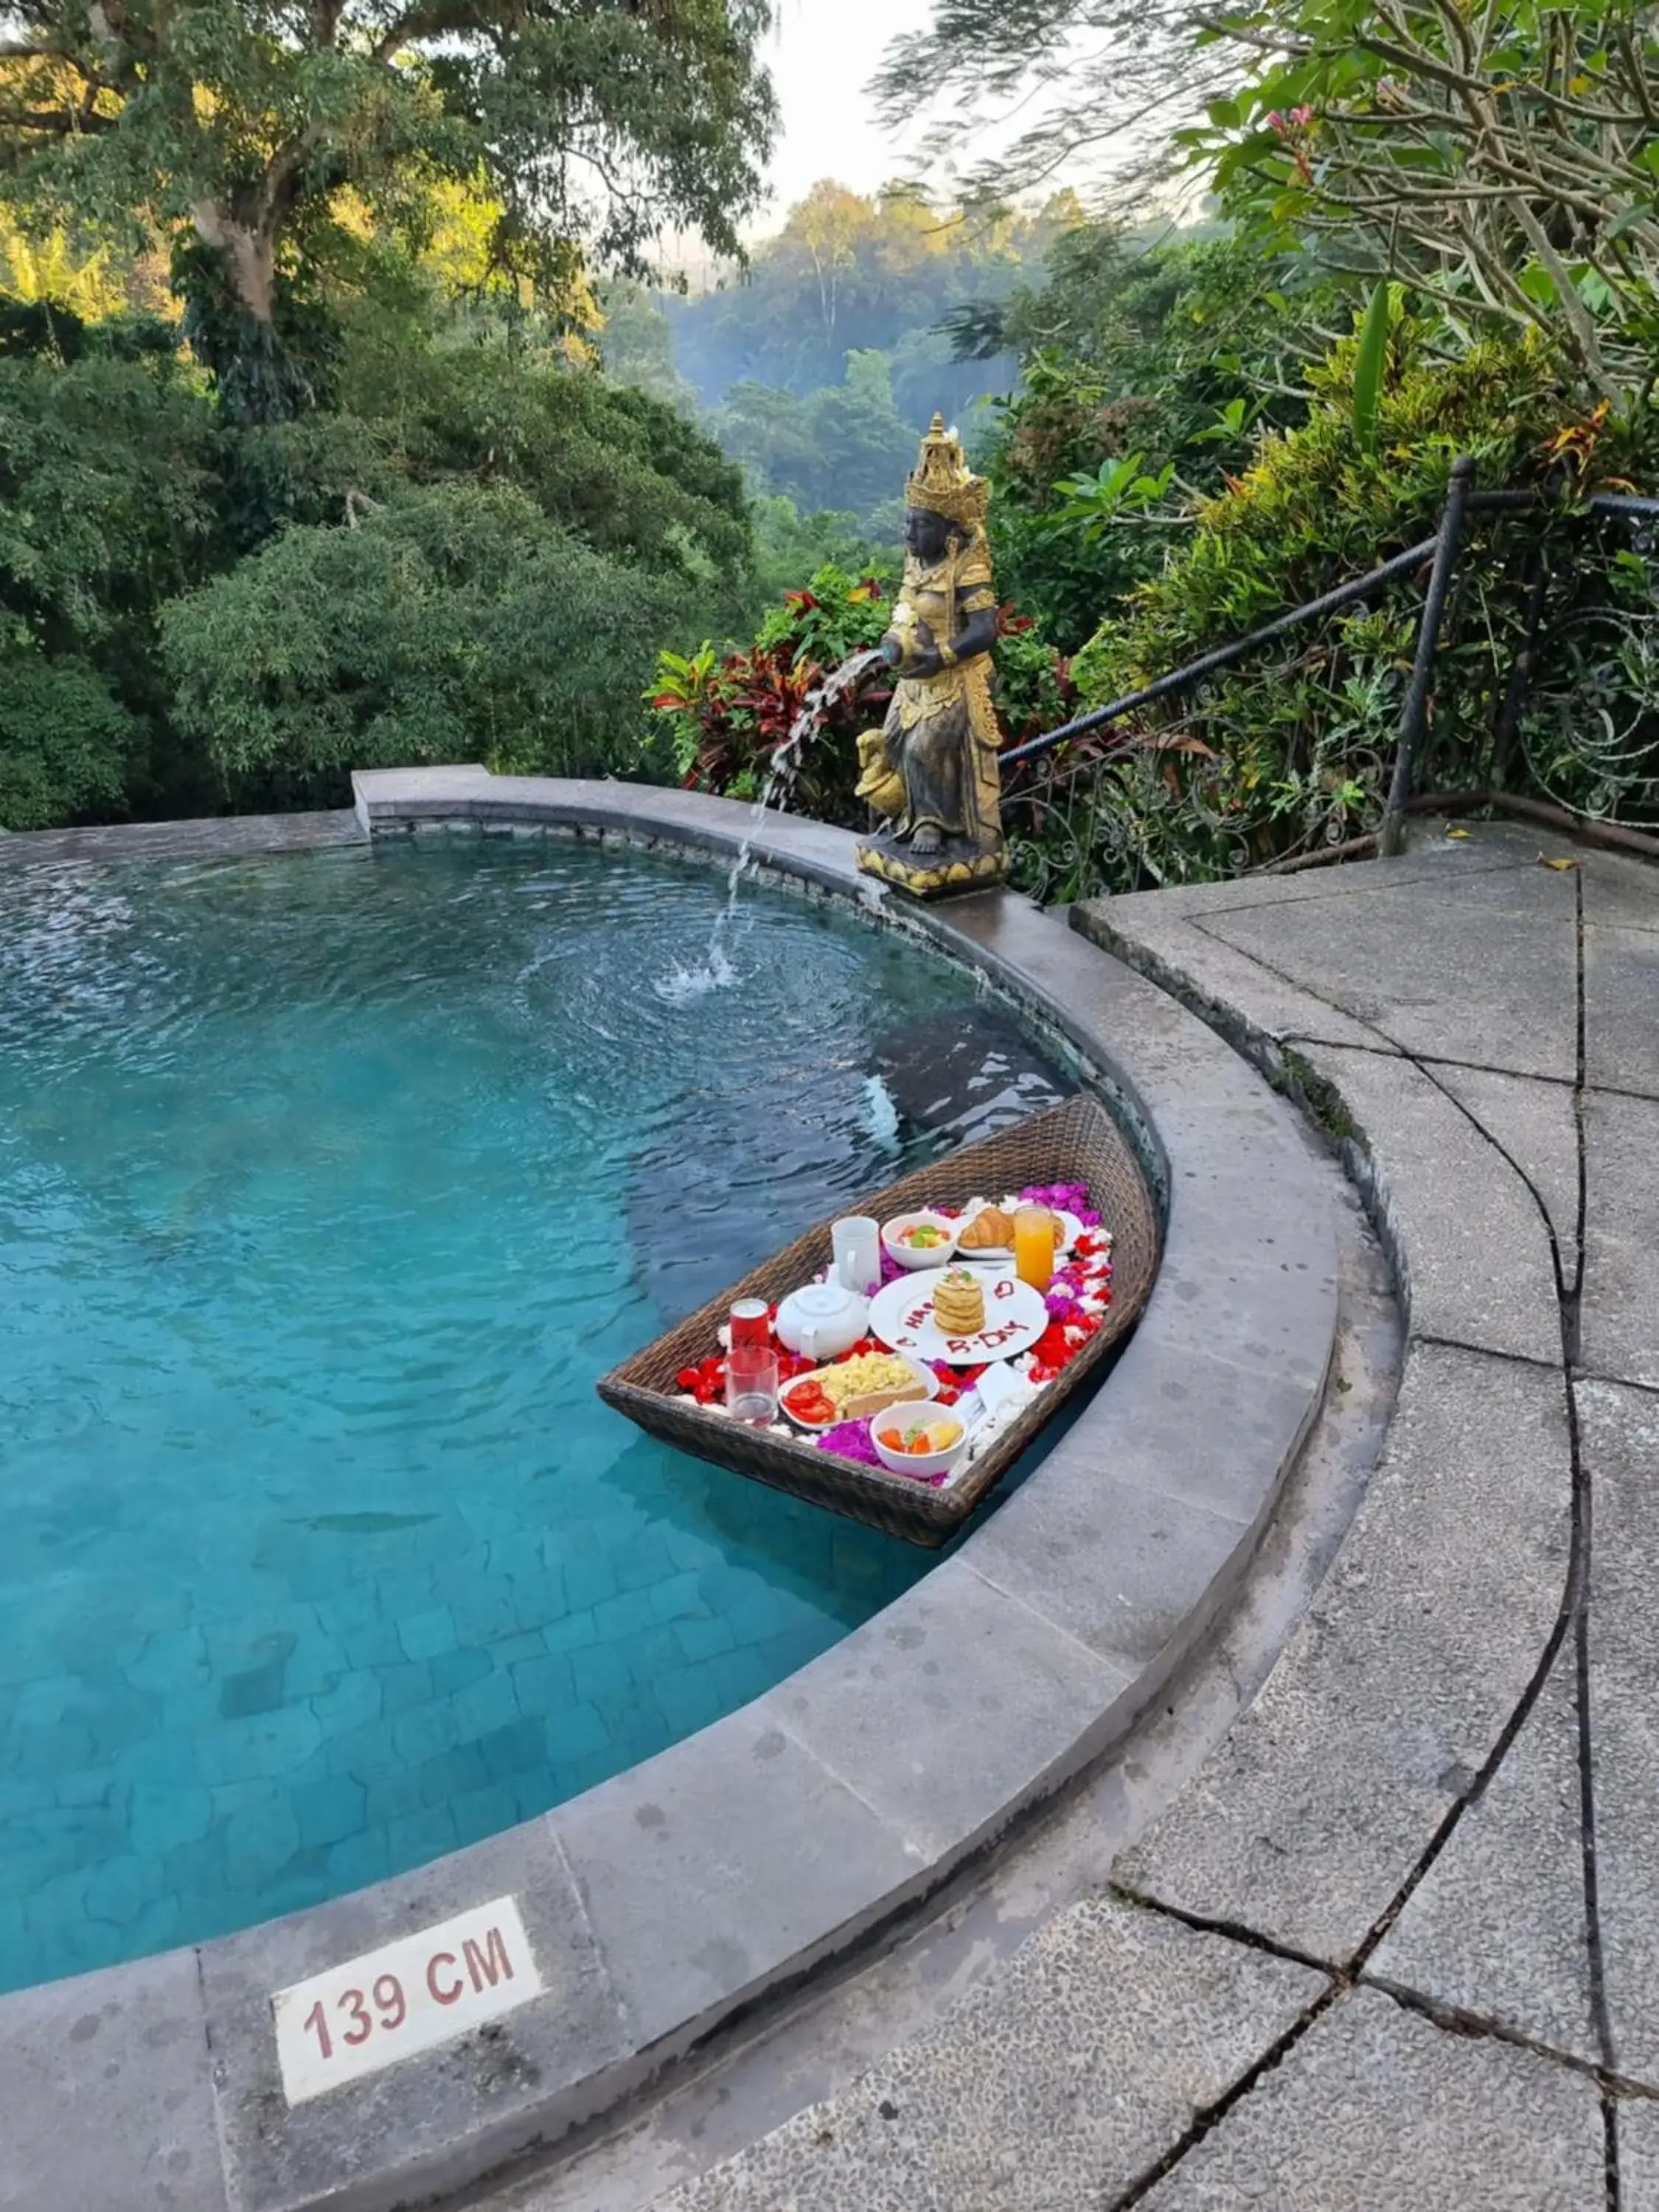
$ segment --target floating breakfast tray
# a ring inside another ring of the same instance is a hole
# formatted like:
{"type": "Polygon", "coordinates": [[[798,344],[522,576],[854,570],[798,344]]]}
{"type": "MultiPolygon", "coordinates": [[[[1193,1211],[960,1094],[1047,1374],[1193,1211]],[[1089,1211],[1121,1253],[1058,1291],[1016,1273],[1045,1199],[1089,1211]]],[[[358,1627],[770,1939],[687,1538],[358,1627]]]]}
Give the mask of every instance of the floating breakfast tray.
{"type": "Polygon", "coordinates": [[[1087,1184],[1090,1203],[1113,1237],[1111,1298],[1094,1334],[995,1442],[942,1487],[837,1456],[806,1439],[748,1427],[684,1395],[676,1377],[714,1351],[734,1301],[757,1297],[774,1304],[830,1263],[830,1223],[824,1220],[599,1381],[599,1395],[650,1433],[699,1457],[924,1547],[939,1547],[960,1527],[1134,1321],[1150,1292],[1159,1258],[1157,1217],[1144,1173],[1115,1124],[1095,1099],[1079,1095],[991,1137],[964,1146],[903,1179],[841,1209],[883,1219],[932,1206],[961,1206],[971,1198],[1063,1182],[1087,1184]]]}

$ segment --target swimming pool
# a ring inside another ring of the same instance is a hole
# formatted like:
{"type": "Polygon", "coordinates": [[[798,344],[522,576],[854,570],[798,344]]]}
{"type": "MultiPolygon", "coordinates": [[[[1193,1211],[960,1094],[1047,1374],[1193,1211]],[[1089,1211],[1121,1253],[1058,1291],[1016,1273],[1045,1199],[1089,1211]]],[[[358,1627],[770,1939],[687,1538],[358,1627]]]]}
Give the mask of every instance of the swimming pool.
{"type": "Polygon", "coordinates": [[[726,988],[699,989],[697,970],[724,885],[698,869],[572,844],[485,840],[345,850],[242,863],[0,869],[0,1989],[220,1933],[416,1864],[544,1809],[757,1695],[914,1582],[927,1556],[654,1444],[596,1400],[594,1376],[807,1222],[964,1134],[1047,1102],[1063,1085],[946,963],[796,898],[745,890],[726,988]]]}

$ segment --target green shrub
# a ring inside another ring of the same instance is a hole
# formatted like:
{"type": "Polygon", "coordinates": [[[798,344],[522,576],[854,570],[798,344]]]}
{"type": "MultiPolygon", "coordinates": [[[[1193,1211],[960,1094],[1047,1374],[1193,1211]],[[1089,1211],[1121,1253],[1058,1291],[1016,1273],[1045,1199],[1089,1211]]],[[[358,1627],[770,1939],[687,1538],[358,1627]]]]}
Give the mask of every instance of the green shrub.
{"type": "MultiPolygon", "coordinates": [[[[764,617],[752,645],[719,655],[708,642],[696,656],[659,653],[655,683],[645,695],[657,717],[652,750],[685,786],[744,799],[759,796],[776,753],[787,739],[812,690],[850,655],[876,644],[885,631],[891,579],[881,571],[859,577],[828,562],[816,571],[806,588],[788,592],[764,617]]],[[[867,810],[853,794],[860,774],[853,738],[879,717],[890,690],[878,687],[837,705],[803,750],[787,802],[793,810],[844,824],[864,822],[867,810]]]]}
{"type": "Polygon", "coordinates": [[[119,325],[97,326],[69,363],[42,355],[0,356],[0,635],[33,649],[33,659],[12,665],[13,711],[26,720],[0,724],[11,758],[9,805],[39,827],[95,812],[190,811],[205,799],[198,762],[174,744],[166,726],[155,651],[155,610],[166,596],[194,585],[228,556],[219,506],[224,459],[211,405],[199,380],[171,354],[121,343],[119,325]],[[40,719],[48,681],[63,701],[65,726],[56,737],[40,719]],[[52,792],[61,795],[62,813],[40,812],[52,792]]]}
{"type": "Polygon", "coordinates": [[[368,502],[393,498],[405,480],[398,465],[394,441],[386,427],[357,416],[316,412],[290,420],[249,425],[228,438],[222,508],[234,553],[255,550],[282,528],[291,525],[347,523],[368,502]]]}
{"type": "Polygon", "coordinates": [[[684,585],[647,576],[583,544],[513,486],[449,483],[371,511],[356,526],[295,526],[225,575],[163,610],[161,635],[178,726],[208,751],[227,799],[236,805],[342,804],[351,768],[477,757],[506,771],[587,775],[634,764],[640,690],[653,660],[652,641],[684,620],[684,585]]]}
{"type": "Polygon", "coordinates": [[[53,659],[25,647],[0,653],[0,829],[25,831],[123,811],[127,780],[143,734],[142,726],[113,695],[104,680],[84,659],[53,659]]]}
{"type": "MultiPolygon", "coordinates": [[[[1092,706],[1132,691],[1435,533],[1454,456],[1470,453],[1486,487],[1552,483],[1575,491],[1593,476],[1640,465],[1610,428],[1588,433],[1565,422],[1561,380],[1546,347],[1532,338],[1478,344],[1454,361],[1434,356],[1424,325],[1398,324],[1370,445],[1356,437],[1352,392],[1357,341],[1344,341],[1309,379],[1314,401],[1304,426],[1264,435],[1255,463],[1218,496],[1199,504],[1190,538],[1100,626],[1072,665],[1083,702],[1092,706]],[[1561,455],[1577,453],[1576,472],[1563,479],[1561,455]]],[[[1022,880],[1051,896],[1216,877],[1371,830],[1385,794],[1422,602],[1423,575],[1413,574],[1364,605],[1291,634],[1165,707],[1145,711],[1029,776],[1022,880]]],[[[1475,788],[1495,775],[1495,723],[1522,627],[1527,565],[1539,522],[1475,516],[1467,532],[1437,667],[1430,729],[1415,765],[1417,788],[1475,788]]]]}
{"type": "Polygon", "coordinates": [[[1288,427],[1304,418],[1297,361],[1285,362],[1312,306],[1310,296],[1285,297],[1282,266],[1228,238],[1183,239],[1138,252],[1113,228],[1090,225],[1065,234],[1050,251],[1046,283],[1018,290],[982,343],[1013,343],[1022,356],[1021,388],[1002,404],[983,459],[994,489],[990,526],[1000,589],[1036,617],[1052,641],[1068,652],[1083,644],[1112,601],[1158,572],[1172,533],[1164,524],[1126,520],[1133,501],[1092,513],[1070,487],[1121,467],[1129,479],[1170,476],[1196,492],[1212,492],[1249,459],[1250,427],[1262,421],[1288,427]]]}
{"type": "Polygon", "coordinates": [[[210,405],[200,386],[172,359],[130,361],[89,354],[65,367],[40,357],[0,357],[0,604],[51,652],[100,655],[114,680],[140,679],[150,612],[157,599],[197,579],[216,556],[215,502],[221,456],[210,405]]]}
{"type": "Polygon", "coordinates": [[[1076,693],[1069,661],[1054,650],[1035,618],[1003,607],[995,654],[994,698],[1008,746],[1016,746],[1061,726],[1076,710],[1076,693]]]}
{"type": "Polygon", "coordinates": [[[1563,418],[1558,385],[1544,348],[1531,342],[1480,344],[1454,361],[1429,356],[1421,327],[1405,323],[1395,331],[1392,378],[1378,400],[1376,442],[1363,451],[1355,437],[1350,392],[1358,342],[1345,340],[1309,379],[1315,403],[1303,427],[1264,434],[1255,463],[1218,495],[1197,505],[1197,526],[1157,576],[1135,590],[1121,612],[1109,617],[1075,661],[1077,681],[1085,700],[1095,702],[1247,630],[1434,532],[1454,457],[1470,454],[1480,483],[1493,487],[1538,477],[1538,456],[1563,418]]]}
{"type": "Polygon", "coordinates": [[[418,483],[457,478],[514,483],[549,517],[603,551],[659,568],[665,564],[694,582],[738,587],[750,553],[750,514],[739,473],[713,443],[664,403],[543,352],[527,352],[500,341],[413,343],[402,324],[349,332],[339,396],[341,411],[372,426],[401,474],[418,483]]]}

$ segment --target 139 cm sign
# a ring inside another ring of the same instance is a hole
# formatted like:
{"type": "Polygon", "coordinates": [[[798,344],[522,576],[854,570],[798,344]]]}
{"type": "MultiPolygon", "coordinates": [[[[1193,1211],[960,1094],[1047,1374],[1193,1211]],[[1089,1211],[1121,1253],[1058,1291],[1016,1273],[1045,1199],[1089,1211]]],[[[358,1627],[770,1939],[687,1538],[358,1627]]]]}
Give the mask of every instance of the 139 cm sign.
{"type": "Polygon", "coordinates": [[[276,1993],[271,2001],[280,2069],[290,2106],[436,2045],[535,1997],[543,1986],[514,1899],[508,1897],[477,1908],[416,1936],[400,1940],[276,1993]]]}
{"type": "MultiPolygon", "coordinates": [[[[409,2003],[400,1975],[387,1970],[377,1975],[368,1993],[355,1986],[338,1992],[334,2008],[347,2020],[343,2030],[331,2031],[325,1997],[319,1997],[302,2023],[307,2033],[314,2033],[322,2059],[332,2058],[336,2033],[347,2049],[365,2044],[377,2028],[388,2034],[402,2027],[409,2016],[409,2003]]],[[[453,2007],[471,1990],[477,1996],[517,1977],[499,1925],[491,1925],[483,1944],[471,1936],[462,1940],[459,1958],[454,1951],[439,1948],[428,1955],[422,1978],[426,1992],[438,2007],[453,2007]]]]}

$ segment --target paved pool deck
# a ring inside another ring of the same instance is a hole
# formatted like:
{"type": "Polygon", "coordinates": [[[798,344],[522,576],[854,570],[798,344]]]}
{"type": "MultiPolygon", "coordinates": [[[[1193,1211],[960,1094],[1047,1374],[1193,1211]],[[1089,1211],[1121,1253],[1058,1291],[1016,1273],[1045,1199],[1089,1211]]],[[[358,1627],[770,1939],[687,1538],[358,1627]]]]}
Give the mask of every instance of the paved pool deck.
{"type": "Polygon", "coordinates": [[[1401,1397],[1382,1459],[1329,1572],[1260,1692],[1170,1806],[1115,1860],[1105,1843],[1090,1891],[1048,1916],[965,1996],[744,2148],[709,2166],[685,2140],[680,2179],[635,2194],[550,2173],[498,2200],[520,2212],[651,2204],[659,2212],[1218,2212],[1248,2204],[1297,2212],[1659,2212],[1659,872],[1510,826],[1419,824],[1406,857],[1281,878],[1097,901],[1073,913],[1073,927],[1199,1012],[1317,1122],[1367,1196],[1404,1294],[1407,1332],[1401,1397]]]}

